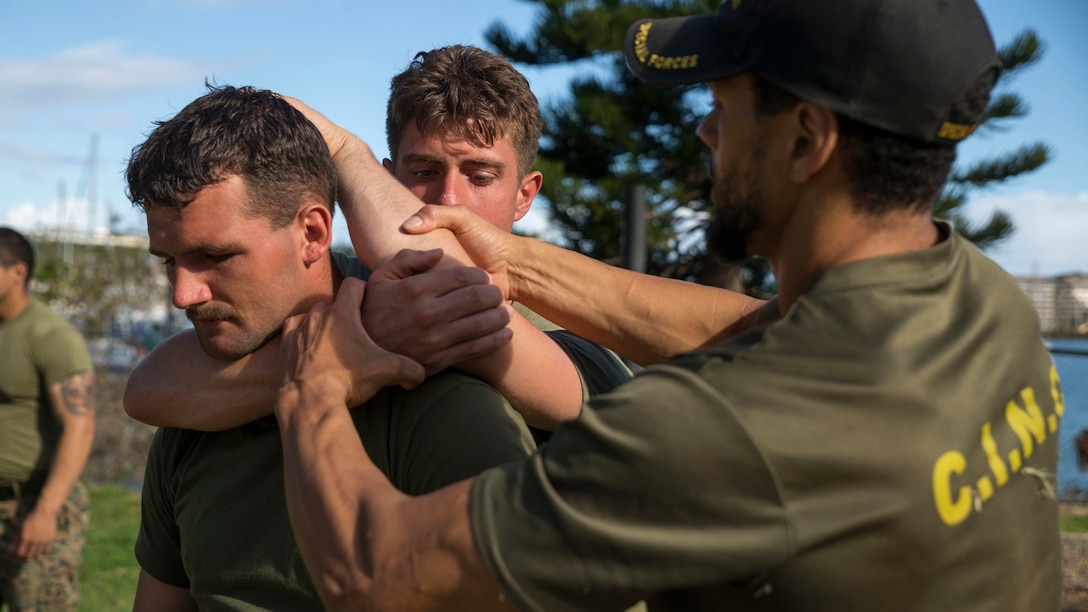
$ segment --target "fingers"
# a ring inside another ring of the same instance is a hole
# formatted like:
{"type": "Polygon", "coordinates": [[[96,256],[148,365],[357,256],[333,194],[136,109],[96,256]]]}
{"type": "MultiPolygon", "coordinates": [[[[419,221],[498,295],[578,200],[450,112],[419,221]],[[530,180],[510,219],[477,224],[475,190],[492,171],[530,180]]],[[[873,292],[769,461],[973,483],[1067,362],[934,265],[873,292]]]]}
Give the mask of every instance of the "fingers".
{"type": "MultiPolygon", "coordinates": [[[[486,308],[498,306],[503,300],[501,289],[489,284],[490,276],[484,271],[477,268],[457,267],[428,272],[392,282],[383,274],[372,275],[366,300],[389,300],[394,302],[398,311],[403,312],[406,308],[423,307],[436,301],[442,306],[434,308],[437,312],[449,306],[460,310],[444,318],[449,320],[486,308]]],[[[364,303],[369,308],[372,303],[364,303]]]]}
{"type": "MultiPolygon", "coordinates": [[[[366,286],[366,282],[354,277],[348,277],[343,280],[335,296],[334,307],[344,313],[349,313],[349,320],[357,321],[361,327],[360,309],[362,304],[366,286]]],[[[316,310],[323,305],[318,303],[313,310],[316,310]]]]}
{"type": "Polygon", "coordinates": [[[27,560],[33,560],[45,556],[51,549],[52,541],[41,541],[21,539],[16,547],[16,554],[19,558],[27,560]]]}
{"type": "Polygon", "coordinates": [[[433,249],[426,251],[419,251],[408,249],[404,249],[399,252],[387,263],[371,273],[371,280],[387,278],[396,279],[402,279],[431,270],[442,258],[443,253],[441,249],[433,249]]]}
{"type": "Polygon", "coordinates": [[[285,320],[282,331],[283,335],[285,336],[289,335],[299,328],[303,321],[306,317],[307,313],[292,316],[285,320]]]}
{"type": "Polygon", "coordinates": [[[513,335],[512,331],[505,326],[483,336],[473,336],[471,340],[454,345],[432,355],[427,365],[427,374],[433,374],[460,363],[490,354],[509,343],[513,335]]]}

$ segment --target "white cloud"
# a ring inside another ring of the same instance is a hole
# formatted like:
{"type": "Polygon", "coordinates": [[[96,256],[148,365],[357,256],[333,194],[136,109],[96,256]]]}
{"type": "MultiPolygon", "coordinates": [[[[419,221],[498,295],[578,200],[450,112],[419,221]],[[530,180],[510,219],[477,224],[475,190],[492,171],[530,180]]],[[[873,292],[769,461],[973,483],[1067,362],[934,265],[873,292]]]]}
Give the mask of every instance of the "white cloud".
{"type": "Polygon", "coordinates": [[[0,59],[0,80],[4,85],[0,90],[0,109],[7,113],[17,112],[20,107],[30,111],[45,106],[84,105],[112,101],[130,94],[191,82],[203,74],[192,64],[184,60],[150,56],[138,56],[127,53],[123,41],[110,40],[67,49],[46,57],[10,59],[0,59]]]}
{"type": "Polygon", "coordinates": [[[62,229],[71,230],[81,233],[99,234],[108,232],[109,226],[108,220],[109,214],[104,204],[100,202],[93,206],[85,199],[69,198],[62,203],[56,200],[43,207],[30,202],[25,202],[9,208],[4,219],[0,220],[0,224],[10,226],[22,231],[35,233],[47,230],[62,229]]]}
{"type": "Polygon", "coordinates": [[[1003,210],[1012,217],[1016,230],[1013,236],[999,246],[989,250],[987,254],[1012,274],[1048,276],[1079,272],[1088,273],[1088,195],[1088,191],[1074,194],[1049,193],[1042,191],[1023,191],[1023,192],[985,197],[971,203],[969,211],[974,219],[984,219],[995,209],[1003,210]]]}

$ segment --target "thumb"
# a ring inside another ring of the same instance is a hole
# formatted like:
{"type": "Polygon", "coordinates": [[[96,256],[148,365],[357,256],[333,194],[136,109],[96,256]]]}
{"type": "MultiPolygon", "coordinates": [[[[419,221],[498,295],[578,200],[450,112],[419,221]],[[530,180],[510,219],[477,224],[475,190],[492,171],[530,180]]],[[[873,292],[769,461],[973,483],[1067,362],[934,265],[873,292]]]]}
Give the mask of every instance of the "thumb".
{"type": "Polygon", "coordinates": [[[402,224],[402,231],[411,234],[422,234],[441,228],[445,228],[457,233],[466,228],[464,226],[465,221],[462,214],[463,206],[426,205],[419,210],[402,224]]]}

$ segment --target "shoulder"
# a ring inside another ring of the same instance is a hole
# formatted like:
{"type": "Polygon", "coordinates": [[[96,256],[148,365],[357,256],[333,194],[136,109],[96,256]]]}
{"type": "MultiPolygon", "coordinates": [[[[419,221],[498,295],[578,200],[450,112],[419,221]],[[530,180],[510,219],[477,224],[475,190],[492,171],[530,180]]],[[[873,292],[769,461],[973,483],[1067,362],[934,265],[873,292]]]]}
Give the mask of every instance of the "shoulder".
{"type": "Polygon", "coordinates": [[[523,419],[497,391],[482,381],[450,370],[434,375],[414,390],[390,389],[385,411],[389,418],[387,440],[367,447],[368,453],[376,450],[388,467],[388,473],[395,486],[411,494],[423,493],[477,474],[488,468],[504,463],[523,459],[535,449],[532,436],[523,419]]]}
{"type": "Polygon", "coordinates": [[[28,307],[26,326],[26,335],[23,340],[28,343],[31,360],[46,372],[47,383],[51,384],[72,373],[93,368],[87,344],[82,334],[75,326],[44,304],[33,300],[28,307]]]}
{"type": "Polygon", "coordinates": [[[505,410],[509,405],[505,397],[489,384],[478,378],[452,370],[447,370],[431,376],[414,389],[408,390],[397,388],[389,388],[387,401],[394,405],[396,410],[423,416],[436,409],[445,411],[455,407],[467,409],[477,412],[493,409],[505,410]]]}

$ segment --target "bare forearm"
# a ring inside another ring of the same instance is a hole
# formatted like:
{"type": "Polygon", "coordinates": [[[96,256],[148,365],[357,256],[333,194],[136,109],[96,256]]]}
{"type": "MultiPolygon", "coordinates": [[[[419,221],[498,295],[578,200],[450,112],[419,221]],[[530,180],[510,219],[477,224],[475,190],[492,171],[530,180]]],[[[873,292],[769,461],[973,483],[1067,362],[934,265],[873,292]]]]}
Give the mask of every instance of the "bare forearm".
{"type": "Polygon", "coordinates": [[[132,418],[151,425],[214,431],[229,429],[255,420],[271,413],[277,385],[282,374],[278,354],[278,339],[274,339],[253,353],[235,361],[216,360],[208,356],[201,348],[195,332],[188,330],[171,337],[161,343],[138,364],[129,377],[123,399],[125,412],[132,418]]]}
{"type": "Polygon", "coordinates": [[[774,304],[765,307],[766,302],[743,294],[683,281],[637,273],[605,264],[574,252],[535,239],[517,238],[517,252],[511,259],[511,287],[515,288],[517,299],[552,321],[585,338],[607,347],[641,365],[649,365],[683,352],[710,345],[778,315],[774,304]]]}
{"type": "Polygon", "coordinates": [[[562,348],[522,316],[516,315],[508,326],[513,330],[515,340],[495,353],[459,364],[457,368],[492,383],[520,413],[529,425],[550,431],[563,422],[577,417],[584,400],[581,379],[576,368],[562,348]]]}
{"type": "Polygon", "coordinates": [[[326,384],[305,388],[305,382],[286,386],[275,406],[284,448],[286,494],[293,531],[323,604],[329,610],[403,610],[480,609],[479,593],[484,593],[485,607],[498,606],[497,594],[482,568],[467,522],[469,481],[460,483],[426,496],[411,498],[396,490],[371,461],[361,443],[342,401],[335,401],[326,384]]]}
{"type": "Polygon", "coordinates": [[[421,202],[393,177],[374,157],[367,144],[351,135],[333,159],[340,177],[339,201],[344,212],[351,238],[360,259],[373,269],[381,266],[402,249],[426,250],[433,248],[442,248],[445,255],[444,262],[438,265],[471,265],[471,261],[452,234],[446,230],[425,235],[409,235],[399,231],[400,224],[420,207],[421,202]]]}
{"type": "Polygon", "coordinates": [[[49,392],[53,410],[62,428],[47,478],[39,495],[36,508],[54,515],[59,511],[79,479],[86,464],[93,444],[95,417],[95,385],[93,371],[71,375],[63,381],[52,385],[49,392]]]}
{"type": "MultiPolygon", "coordinates": [[[[471,264],[471,260],[451,232],[440,231],[419,235],[404,234],[399,228],[403,220],[418,210],[421,203],[379,164],[363,141],[352,137],[333,159],[341,176],[340,198],[353,242],[361,259],[373,268],[384,264],[402,249],[442,248],[445,256],[439,266],[471,264]]],[[[565,353],[541,332],[519,314],[514,313],[510,327],[514,333],[512,342],[496,352],[459,364],[457,368],[475,375],[496,387],[531,425],[553,430],[559,423],[578,416],[583,400],[581,382],[576,370],[565,353]]]]}

